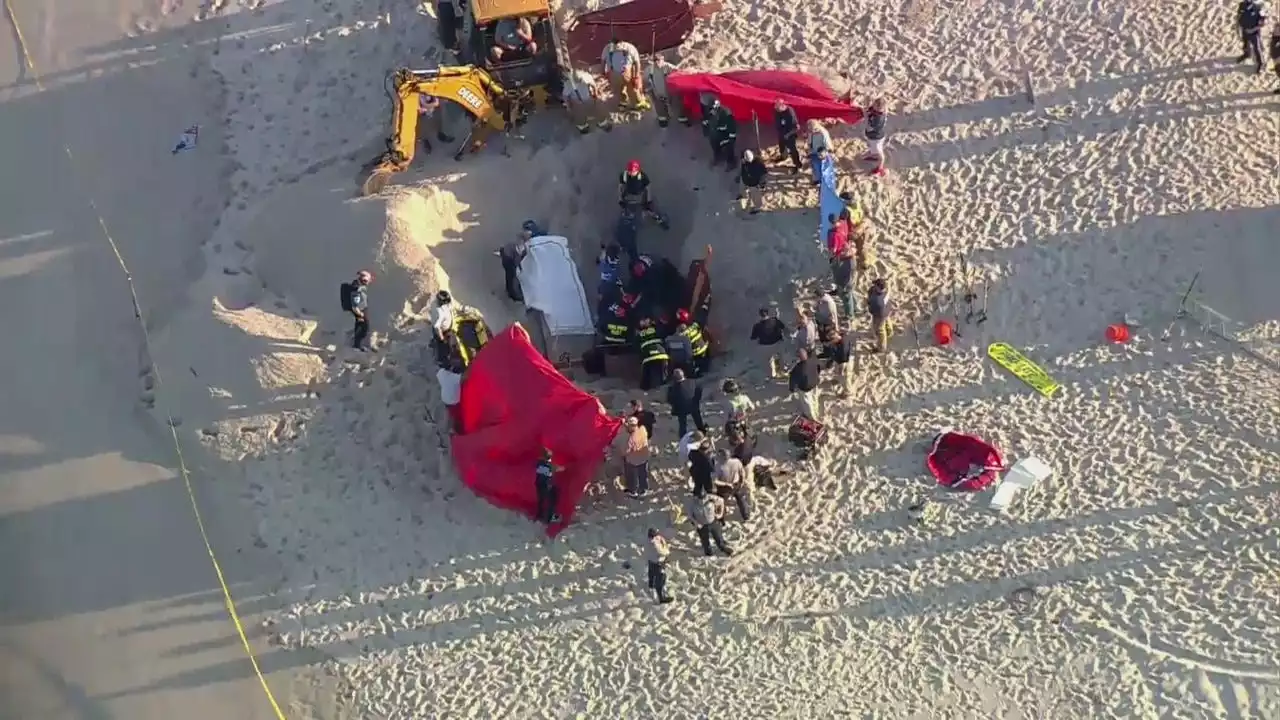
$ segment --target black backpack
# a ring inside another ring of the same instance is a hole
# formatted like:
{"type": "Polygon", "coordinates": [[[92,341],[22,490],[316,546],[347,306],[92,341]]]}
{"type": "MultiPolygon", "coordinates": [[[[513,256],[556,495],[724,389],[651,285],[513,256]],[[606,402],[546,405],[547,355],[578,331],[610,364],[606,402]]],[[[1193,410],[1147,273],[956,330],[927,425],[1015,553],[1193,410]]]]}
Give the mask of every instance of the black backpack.
{"type": "Polygon", "coordinates": [[[340,286],[340,304],[343,311],[352,313],[353,309],[351,299],[354,288],[353,284],[349,282],[343,282],[340,286]]]}

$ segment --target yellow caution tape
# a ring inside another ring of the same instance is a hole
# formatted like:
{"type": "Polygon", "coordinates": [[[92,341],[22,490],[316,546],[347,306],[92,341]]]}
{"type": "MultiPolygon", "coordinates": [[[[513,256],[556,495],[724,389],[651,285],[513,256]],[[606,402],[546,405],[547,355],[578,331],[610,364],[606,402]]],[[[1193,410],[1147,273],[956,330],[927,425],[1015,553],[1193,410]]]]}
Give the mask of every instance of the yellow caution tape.
{"type": "MultiPolygon", "coordinates": [[[[174,418],[170,414],[167,418],[174,444],[178,468],[186,489],[199,533],[209,557],[222,592],[226,608],[259,682],[276,717],[280,720],[286,719],[262,672],[249,642],[224,575],[208,536],[182,452],[174,418]]],[[[131,273],[92,197],[88,197],[87,201],[95,216],[100,229],[125,276],[130,292],[135,317],[138,321],[147,355],[153,364],[152,370],[158,390],[161,381],[159,368],[154,365],[155,359],[151,352],[151,344],[131,273]]],[[[10,0],[3,0],[5,12],[13,28],[23,60],[38,90],[46,91],[41,76],[30,54],[19,22],[10,0]]],[[[68,143],[63,145],[63,149],[73,169],[77,167],[77,161],[68,143]]]]}

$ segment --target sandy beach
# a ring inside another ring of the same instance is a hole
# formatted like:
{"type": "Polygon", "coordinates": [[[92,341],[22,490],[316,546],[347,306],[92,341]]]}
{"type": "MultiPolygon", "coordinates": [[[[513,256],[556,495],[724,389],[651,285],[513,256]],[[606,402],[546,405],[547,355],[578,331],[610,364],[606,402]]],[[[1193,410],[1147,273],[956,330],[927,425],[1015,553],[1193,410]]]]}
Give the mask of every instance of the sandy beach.
{"type": "MultiPolygon", "coordinates": [[[[384,73],[439,58],[432,7],[396,2],[114,0],[93,5],[13,0],[21,31],[0,39],[0,138],[10,188],[0,198],[0,297],[11,310],[0,362],[12,389],[0,433],[0,652],[3,704],[21,718],[273,718],[231,626],[175,466],[167,421],[175,420],[206,521],[271,688],[290,718],[1280,718],[1280,284],[1280,108],[1273,77],[1237,63],[1232,9],[1166,0],[1145,7],[1101,2],[848,4],[728,3],[679,52],[680,67],[713,72],[746,67],[809,69],[862,103],[883,95],[890,109],[886,175],[867,177],[861,126],[833,126],[842,188],[858,195],[876,231],[877,274],[889,279],[901,322],[886,354],[858,353],[846,396],[829,377],[821,397],[830,443],[761,500],[756,517],[726,527],[734,558],[706,558],[673,511],[687,493],[672,420],[659,409],[653,494],[632,501],[608,479],[589,488],[574,523],[553,542],[531,520],[486,504],[457,479],[423,325],[432,294],[446,288],[500,329],[521,315],[506,298],[494,253],[528,217],[568,238],[586,259],[616,219],[615,176],[629,158],[641,160],[672,223],[655,250],[683,264],[712,246],[716,323],[727,349],[708,385],[730,376],[749,379],[766,455],[787,458],[785,431],[797,408],[784,384],[764,381],[747,336],[759,306],[774,303],[787,321],[829,275],[817,239],[817,193],[805,175],[776,170],[759,216],[744,213],[732,175],[711,167],[698,131],[643,119],[582,137],[548,116],[529,137],[457,162],[437,149],[376,197],[356,198],[358,167],[379,151],[389,118],[384,73]],[[932,436],[946,426],[987,439],[1013,460],[1038,456],[1054,473],[999,514],[986,507],[992,495],[939,489],[924,465],[932,436]],[[370,300],[379,353],[350,352],[335,287],[361,267],[377,273],[370,300]],[[641,546],[649,526],[673,537],[672,604],[657,606],[646,590],[641,546]],[[1052,400],[1040,396],[986,358],[994,341],[1016,346],[1064,387],[1052,400]],[[977,325],[950,303],[963,254],[989,309],[977,325]],[[151,342],[145,353],[123,276],[103,236],[99,216],[131,269],[151,342]],[[933,320],[952,319],[963,334],[946,348],[931,344],[933,320]],[[1107,343],[1104,330],[1128,318],[1135,334],[1128,344],[1107,343]],[[171,153],[182,130],[200,125],[197,148],[171,153]],[[43,76],[40,86],[21,60],[24,46],[43,76]]],[[[583,382],[613,412],[642,394],[613,379],[583,382]]],[[[724,398],[710,392],[709,415],[721,418],[724,398]]]]}

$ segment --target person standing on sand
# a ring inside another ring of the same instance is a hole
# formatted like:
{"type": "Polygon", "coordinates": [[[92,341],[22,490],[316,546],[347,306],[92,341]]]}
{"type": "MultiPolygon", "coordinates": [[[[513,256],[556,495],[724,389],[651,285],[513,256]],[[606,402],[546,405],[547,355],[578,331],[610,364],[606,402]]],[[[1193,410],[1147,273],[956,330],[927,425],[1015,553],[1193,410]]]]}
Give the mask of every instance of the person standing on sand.
{"type": "Polygon", "coordinates": [[[812,357],[806,349],[800,349],[797,354],[797,361],[790,370],[789,377],[789,392],[799,395],[803,414],[812,421],[818,421],[819,407],[819,400],[820,368],[816,359],[812,357]]]}
{"type": "Polygon", "coordinates": [[[800,173],[802,166],[797,144],[800,129],[798,119],[794,109],[789,106],[781,97],[774,102],[774,125],[778,140],[779,160],[790,158],[793,164],[793,174],[800,173]]]}
{"type": "Polygon", "coordinates": [[[758,214],[763,208],[763,191],[766,181],[768,171],[763,161],[753,150],[748,149],[743,151],[740,173],[740,179],[743,186],[749,214],[758,214]]]}
{"type": "Polygon", "coordinates": [[[667,401],[671,408],[672,414],[676,417],[678,425],[678,434],[682,437],[688,432],[688,421],[692,417],[696,429],[705,434],[707,428],[701,412],[702,388],[697,381],[691,378],[687,378],[683,370],[677,369],[672,372],[667,394],[667,401]]]}
{"type": "Polygon", "coordinates": [[[872,334],[875,341],[875,352],[887,352],[889,338],[892,333],[891,308],[888,296],[887,281],[883,278],[878,278],[872,282],[868,292],[867,301],[868,310],[872,318],[872,334]]]}
{"type": "Polygon", "coordinates": [[[688,453],[686,459],[692,483],[693,492],[709,492],[713,489],[714,468],[709,447],[709,442],[701,431],[696,431],[688,437],[688,453]]]}
{"type": "Polygon", "coordinates": [[[807,148],[812,174],[812,184],[816,186],[821,184],[822,178],[821,170],[823,159],[834,153],[834,145],[826,128],[817,119],[812,119],[807,122],[808,136],[808,144],[807,148]]]}
{"type": "Polygon", "coordinates": [[[762,354],[767,355],[763,360],[767,364],[770,380],[778,376],[778,359],[777,352],[773,349],[785,339],[787,331],[784,323],[778,318],[775,310],[766,307],[759,310],[759,320],[753,325],[750,338],[755,341],[762,350],[762,354]]]}
{"type": "Polygon", "coordinates": [[[628,417],[625,422],[626,440],[623,462],[625,491],[628,496],[634,499],[642,498],[647,494],[649,470],[648,465],[651,453],[649,436],[636,417],[628,417]]]}
{"type": "Polygon", "coordinates": [[[651,106],[643,93],[639,51],[630,42],[613,40],[604,47],[601,56],[601,64],[604,68],[612,92],[616,110],[629,109],[646,110],[651,106]]]}
{"type": "Polygon", "coordinates": [[[358,350],[366,352],[372,350],[370,338],[371,330],[368,315],[368,286],[373,282],[373,274],[367,270],[360,270],[352,282],[343,284],[343,308],[353,316],[354,322],[352,334],[352,347],[358,350]]]}
{"type": "MultiPolygon", "coordinates": [[[[1270,40],[1269,54],[1273,64],[1277,79],[1280,80],[1280,17],[1277,17],[1273,25],[1272,34],[1270,40]]],[[[1277,89],[1273,90],[1273,94],[1280,95],[1280,86],[1277,89]]]]}
{"type": "Polygon", "coordinates": [[[816,324],[820,337],[826,328],[839,328],[840,316],[835,299],[830,288],[818,288],[817,297],[815,313],[816,324]]]}
{"type": "Polygon", "coordinates": [[[724,541],[722,526],[722,520],[725,515],[725,503],[720,497],[704,489],[699,488],[695,490],[688,504],[688,515],[695,527],[705,556],[713,556],[714,552],[711,546],[713,539],[717,548],[726,556],[731,556],[735,553],[724,541]]]}
{"type": "Polygon", "coordinates": [[[602,129],[610,129],[608,119],[600,116],[600,94],[595,76],[585,70],[574,70],[565,73],[562,82],[562,100],[566,106],[577,130],[582,134],[589,133],[593,123],[602,129]]]}
{"type": "Polygon", "coordinates": [[[667,86],[667,77],[676,69],[663,53],[658,53],[646,70],[646,77],[656,112],[658,125],[664,128],[668,126],[670,114],[674,111],[679,123],[689,124],[682,101],[673,109],[667,86]]]}
{"type": "Polygon", "coordinates": [[[717,450],[717,465],[714,482],[726,490],[733,497],[738,508],[741,520],[746,523],[750,520],[753,504],[750,483],[747,482],[747,473],[746,468],[742,462],[731,455],[727,449],[717,450]]]}
{"type": "Polygon", "coordinates": [[[447,134],[444,130],[444,107],[440,100],[433,95],[421,94],[418,101],[419,125],[418,134],[422,145],[426,153],[431,153],[433,149],[431,141],[432,134],[439,141],[443,143],[449,143],[454,141],[454,137],[447,134]]]}
{"type": "Polygon", "coordinates": [[[1265,66],[1262,52],[1261,33],[1265,23],[1265,15],[1259,0],[1241,0],[1237,8],[1236,21],[1242,45],[1242,53],[1237,59],[1238,64],[1252,58],[1255,64],[1255,70],[1258,74],[1262,73],[1265,66]]]}
{"type": "Polygon", "coordinates": [[[651,411],[645,409],[641,400],[637,399],[632,399],[629,404],[629,411],[627,417],[636,419],[640,426],[644,428],[650,439],[654,438],[654,433],[656,422],[656,415],[651,411]]]}
{"type": "Polygon", "coordinates": [[[798,323],[793,335],[798,351],[809,351],[818,346],[819,338],[817,327],[808,311],[801,308],[797,314],[798,323]]]}
{"type": "Polygon", "coordinates": [[[866,117],[866,127],[864,133],[868,146],[868,153],[863,159],[873,161],[877,164],[869,173],[873,175],[884,175],[884,145],[886,137],[886,123],[887,119],[886,104],[883,98],[876,98],[871,104],[866,117]]]}
{"type": "Polygon", "coordinates": [[[541,523],[554,524],[561,521],[561,517],[555,510],[558,500],[558,490],[555,483],[555,475],[564,469],[554,464],[552,460],[553,454],[549,448],[544,448],[540,459],[535,468],[536,520],[541,523]]]}
{"type": "Polygon", "coordinates": [[[648,588],[654,591],[658,604],[666,604],[671,602],[675,599],[667,593],[666,588],[667,579],[666,566],[670,551],[669,544],[656,528],[648,528],[648,543],[645,553],[648,569],[648,588]]]}

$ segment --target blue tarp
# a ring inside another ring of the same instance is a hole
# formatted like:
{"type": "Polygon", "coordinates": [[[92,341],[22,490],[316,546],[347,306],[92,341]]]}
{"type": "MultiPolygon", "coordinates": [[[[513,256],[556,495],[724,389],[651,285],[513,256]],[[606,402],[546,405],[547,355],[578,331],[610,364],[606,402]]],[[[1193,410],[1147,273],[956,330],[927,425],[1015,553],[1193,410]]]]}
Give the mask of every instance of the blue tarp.
{"type": "Polygon", "coordinates": [[[834,215],[838,217],[844,208],[844,203],[839,197],[837,189],[835,167],[833,159],[828,155],[820,161],[819,176],[821,180],[820,187],[820,209],[819,244],[825,246],[826,241],[830,226],[828,215],[834,215]]]}

